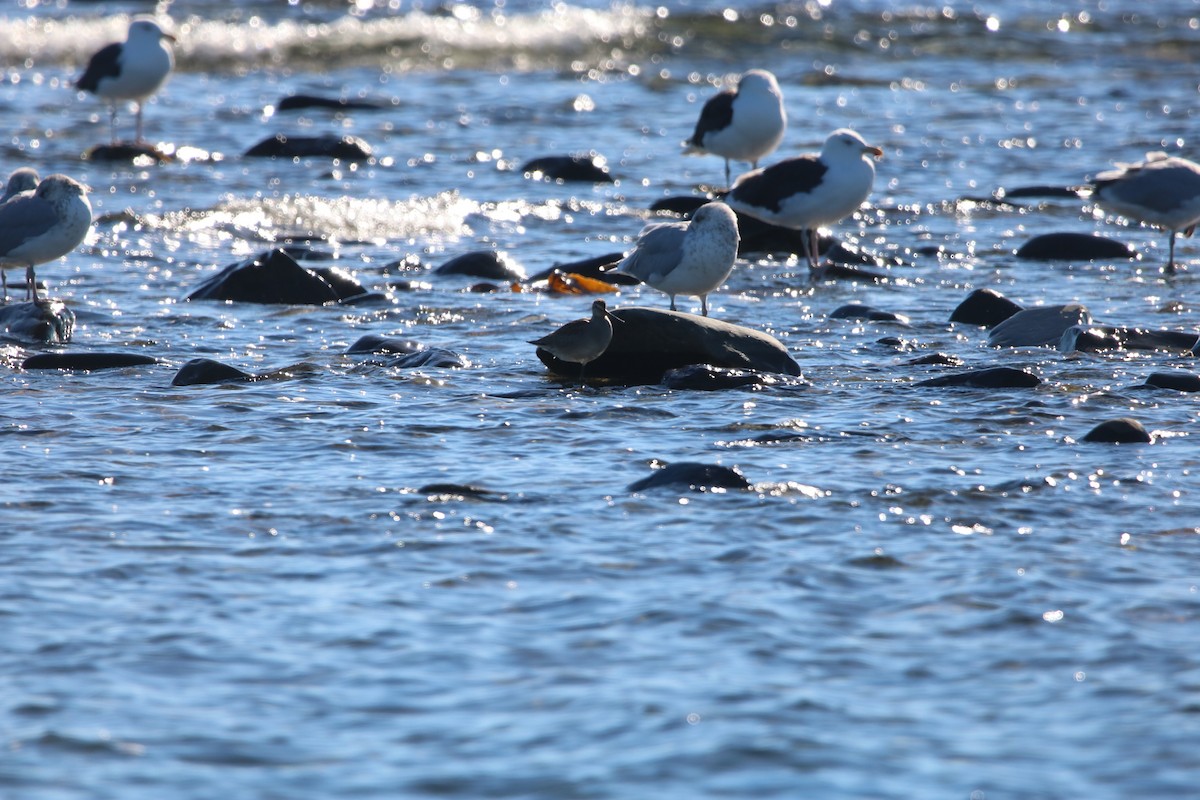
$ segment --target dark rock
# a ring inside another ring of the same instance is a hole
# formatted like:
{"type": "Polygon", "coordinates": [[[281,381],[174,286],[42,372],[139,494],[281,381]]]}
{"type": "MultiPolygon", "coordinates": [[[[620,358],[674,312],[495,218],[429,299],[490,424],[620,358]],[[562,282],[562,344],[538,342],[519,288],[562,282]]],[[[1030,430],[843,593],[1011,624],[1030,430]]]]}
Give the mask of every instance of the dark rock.
{"type": "Polygon", "coordinates": [[[507,499],[507,495],[472,485],[467,484],[443,483],[427,484],[419,488],[417,492],[428,496],[449,497],[460,499],[499,500],[507,499]]]}
{"type": "Polygon", "coordinates": [[[386,362],[385,366],[398,369],[431,368],[464,368],[470,365],[467,359],[456,353],[442,348],[430,348],[395,357],[386,362]]]}
{"type": "Polygon", "coordinates": [[[21,365],[24,370],[95,371],[109,369],[156,364],[157,360],[152,357],[136,353],[104,352],[81,352],[77,353],[43,353],[27,357],[21,365]]]}
{"type": "Polygon", "coordinates": [[[184,299],[188,301],[208,300],[297,305],[320,305],[337,302],[339,298],[338,292],[324,279],[311,270],[304,268],[285,252],[277,249],[228,266],[206,280],[184,299]]]}
{"type": "Polygon", "coordinates": [[[1126,417],[1106,421],[1099,424],[1083,437],[1083,441],[1089,442],[1112,443],[1152,443],[1152,437],[1138,420],[1126,417]]]}
{"type": "Polygon", "coordinates": [[[1092,323],[1091,315],[1083,305],[1076,303],[1062,305],[1038,307],[1019,311],[991,329],[988,339],[989,344],[993,346],[1016,347],[1058,345],[1067,329],[1077,325],[1086,326],[1092,323]]]}
{"type": "Polygon", "coordinates": [[[531,276],[527,280],[531,283],[548,279],[554,272],[579,275],[616,284],[631,285],[639,283],[638,279],[624,274],[613,274],[605,271],[605,267],[614,267],[625,255],[621,252],[614,252],[586,259],[570,262],[556,264],[531,276]]]}
{"type": "Polygon", "coordinates": [[[85,160],[97,161],[131,163],[136,162],[143,162],[166,163],[172,160],[171,156],[155,147],[147,144],[127,143],[117,143],[113,144],[103,144],[95,146],[86,151],[83,156],[85,160]]]}
{"type": "Polygon", "coordinates": [[[425,345],[413,340],[400,339],[374,334],[368,334],[361,337],[343,352],[350,355],[359,354],[411,354],[425,349],[425,345]]]}
{"type": "Polygon", "coordinates": [[[584,155],[550,156],[534,159],[527,162],[519,169],[529,177],[561,182],[576,182],[609,183],[614,182],[602,157],[593,153],[584,155]]]}
{"type": "Polygon", "coordinates": [[[1136,252],[1127,244],[1111,239],[1091,234],[1067,232],[1060,232],[1036,236],[1025,243],[1016,252],[1016,257],[1028,260],[1068,260],[1079,261],[1129,259],[1136,257],[1136,252]]]}
{"type": "Polygon", "coordinates": [[[998,188],[993,196],[997,199],[1042,198],[1064,198],[1079,199],[1078,190],[1073,187],[1051,186],[1028,186],[1011,189],[998,188]]]}
{"type": "Polygon", "coordinates": [[[765,385],[773,381],[767,376],[750,370],[719,368],[704,364],[696,364],[666,371],[662,378],[662,385],[669,389],[682,390],[715,391],[765,385]]]}
{"type": "Polygon", "coordinates": [[[494,280],[511,281],[520,281],[524,279],[524,270],[513,264],[501,255],[493,251],[474,251],[453,258],[434,269],[436,275],[457,275],[494,280]]]}
{"type": "Polygon", "coordinates": [[[948,354],[939,352],[922,356],[907,362],[909,365],[920,366],[928,365],[931,366],[960,366],[964,363],[961,358],[948,354]]]}
{"type": "Polygon", "coordinates": [[[690,196],[664,197],[650,205],[651,212],[665,212],[685,217],[689,217],[701,206],[717,198],[690,196]]]}
{"type": "Polygon", "coordinates": [[[349,271],[339,267],[321,267],[309,269],[332,287],[339,301],[343,301],[363,295],[368,292],[349,271]]]}
{"type": "MultiPolygon", "coordinates": [[[[612,311],[622,322],[613,323],[613,338],[606,351],[599,358],[586,365],[589,378],[606,378],[631,384],[657,384],[668,370],[696,364],[799,376],[800,368],[780,342],[769,335],[747,328],[696,315],[651,308],[627,307],[612,311]]],[[[540,347],[536,352],[539,359],[554,372],[567,376],[579,375],[579,365],[559,360],[540,347]]]]}
{"type": "Polygon", "coordinates": [[[1145,385],[1155,387],[1191,393],[1200,391],[1200,376],[1193,373],[1178,371],[1172,372],[1154,372],[1145,380],[1145,385]]]}
{"type": "Polygon", "coordinates": [[[830,313],[829,317],[839,319],[853,319],[884,322],[896,322],[908,325],[911,320],[906,316],[878,309],[862,304],[847,304],[839,307],[830,313]]]}
{"type": "Polygon", "coordinates": [[[1022,310],[1022,307],[993,289],[981,288],[973,291],[957,306],[948,321],[991,328],[995,326],[1022,310]]]}
{"type": "Polygon", "coordinates": [[[1155,330],[1117,326],[1092,324],[1073,326],[1064,331],[1057,348],[1063,352],[1100,352],[1110,350],[1128,350],[1161,351],[1184,353],[1191,351],[1197,340],[1196,334],[1181,331],[1155,330]]]}
{"type": "Polygon", "coordinates": [[[626,489],[631,492],[640,492],[657,488],[686,488],[693,491],[706,491],[712,489],[750,489],[751,485],[738,469],[691,462],[682,462],[669,465],[656,471],[647,477],[631,483],[626,489]]]}
{"type": "Polygon", "coordinates": [[[290,158],[311,157],[323,157],[346,161],[356,161],[369,160],[373,154],[369,145],[361,139],[351,135],[293,136],[280,133],[262,140],[244,153],[246,157],[290,158]]]}
{"type": "Polygon", "coordinates": [[[197,358],[189,361],[179,369],[172,381],[173,386],[203,385],[236,382],[248,382],[256,380],[255,376],[221,362],[206,358],[197,358]]]}
{"type": "Polygon", "coordinates": [[[73,331],[75,320],[75,314],[59,300],[46,300],[40,303],[27,302],[0,304],[0,334],[7,338],[23,342],[38,343],[64,344],[70,341],[73,331]]]}
{"type": "Polygon", "coordinates": [[[389,107],[385,103],[367,100],[342,98],[332,98],[301,94],[295,94],[282,98],[276,105],[276,110],[281,112],[286,111],[315,109],[342,110],[380,110],[389,107]]]}
{"type": "Polygon", "coordinates": [[[977,388],[1029,388],[1038,386],[1042,380],[1028,371],[1009,367],[996,367],[973,370],[951,375],[940,376],[917,382],[913,385],[919,387],[943,388],[950,387],[977,388]]]}

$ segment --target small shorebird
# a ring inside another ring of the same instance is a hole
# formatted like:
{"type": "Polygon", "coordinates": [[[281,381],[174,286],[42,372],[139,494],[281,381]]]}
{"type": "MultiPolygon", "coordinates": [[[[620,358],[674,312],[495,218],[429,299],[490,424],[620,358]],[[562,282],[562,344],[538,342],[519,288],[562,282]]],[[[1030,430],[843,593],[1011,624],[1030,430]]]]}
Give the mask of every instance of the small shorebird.
{"type": "Polygon", "coordinates": [[[882,158],[883,150],[867,143],[856,131],[839,128],[827,138],[820,153],[796,156],[740,176],[724,199],[732,209],[766,222],[801,231],[810,268],[816,273],[819,265],[819,247],[816,232],[820,226],[837,223],[858,209],[871,192],[875,175],[874,163],[867,157],[882,158]]]}
{"type": "Polygon", "coordinates": [[[133,100],[136,105],[136,144],[143,143],[142,111],[144,102],[158,91],[167,79],[174,67],[174,56],[169,42],[175,42],[174,37],[164,32],[154,20],[140,17],[131,21],[125,43],[110,43],[92,56],[84,72],[77,80],[75,86],[109,101],[111,114],[112,140],[116,145],[116,101],[133,100]]]}
{"type": "Polygon", "coordinates": [[[683,145],[687,154],[716,154],[725,159],[725,186],[730,184],[730,160],[747,161],[756,169],[758,161],[775,150],[785,135],[787,124],[783,98],[775,76],[770,71],[755,69],[742,75],[735,90],[726,89],[713,96],[704,104],[692,135],[683,145]]]}
{"type": "Polygon", "coordinates": [[[21,167],[11,173],[2,196],[0,196],[0,204],[4,203],[22,193],[35,191],[40,179],[38,173],[32,167],[21,167]]]}
{"type": "Polygon", "coordinates": [[[637,278],[654,288],[670,295],[670,310],[676,310],[675,295],[680,294],[700,297],[704,316],[708,316],[707,295],[721,286],[730,274],[738,253],[739,235],[736,214],[723,202],[711,202],[700,207],[689,222],[656,223],[646,226],[640,233],[635,249],[626,255],[613,271],[637,278]]]}
{"type": "Polygon", "coordinates": [[[1181,231],[1189,237],[1200,221],[1200,164],[1161,152],[1147,153],[1145,161],[1131,164],[1117,163],[1116,169],[1099,173],[1090,184],[1091,195],[1098,205],[1129,219],[1150,224],[1169,231],[1169,258],[1164,271],[1171,275],[1175,270],[1174,252],[1176,235],[1181,231]]]}
{"type": "Polygon", "coordinates": [[[55,260],[71,252],[85,239],[92,222],[92,213],[84,185],[65,175],[54,174],[41,181],[34,192],[21,194],[0,205],[0,286],[3,292],[3,301],[8,302],[7,283],[4,270],[21,266],[26,268],[27,297],[31,295],[34,302],[39,303],[34,269],[35,265],[55,260]]]}
{"type": "Polygon", "coordinates": [[[598,358],[604,353],[612,339],[613,331],[611,320],[622,321],[607,310],[604,300],[595,300],[592,304],[592,314],[590,318],[580,319],[567,323],[548,335],[529,342],[550,353],[560,360],[580,364],[580,379],[583,379],[586,365],[598,358]]]}

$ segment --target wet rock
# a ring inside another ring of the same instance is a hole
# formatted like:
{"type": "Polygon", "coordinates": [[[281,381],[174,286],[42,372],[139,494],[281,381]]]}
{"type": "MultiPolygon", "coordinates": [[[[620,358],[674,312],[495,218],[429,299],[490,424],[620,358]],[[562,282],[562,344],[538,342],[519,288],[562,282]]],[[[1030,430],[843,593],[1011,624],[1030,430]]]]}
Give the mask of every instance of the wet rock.
{"type": "Polygon", "coordinates": [[[487,489],[469,484],[443,483],[435,483],[422,486],[415,491],[431,497],[444,498],[471,499],[492,501],[508,499],[506,494],[487,489]]]}
{"type": "Polygon", "coordinates": [[[177,386],[202,385],[237,382],[248,382],[256,380],[255,376],[231,366],[215,360],[206,358],[197,358],[189,361],[180,368],[172,380],[172,385],[177,386]]]}
{"type": "Polygon", "coordinates": [[[87,372],[136,366],[152,365],[158,363],[155,358],[138,353],[106,352],[85,352],[63,353],[43,353],[27,357],[22,364],[24,370],[53,370],[87,372]]]}
{"type": "Polygon", "coordinates": [[[962,359],[953,355],[940,352],[929,354],[910,360],[907,364],[915,366],[960,366],[964,363],[962,359]]]}
{"type": "Polygon", "coordinates": [[[34,343],[65,344],[71,340],[75,321],[75,314],[59,300],[48,300],[36,304],[32,302],[17,302],[0,305],[0,334],[7,338],[22,342],[34,343]]]}
{"type": "Polygon", "coordinates": [[[711,202],[720,197],[675,196],[662,198],[651,204],[650,208],[651,212],[664,212],[689,218],[698,208],[707,203],[711,202]]]}
{"type": "Polygon", "coordinates": [[[1146,378],[1145,385],[1158,388],[1162,388],[1191,393],[1200,392],[1200,376],[1193,373],[1180,371],[1155,372],[1146,378]]]}
{"type": "Polygon", "coordinates": [[[1083,437],[1083,441],[1105,443],[1152,443],[1152,437],[1138,420],[1127,417],[1123,417],[1105,421],[1099,424],[1083,437]]]}
{"type": "Polygon", "coordinates": [[[361,99],[333,98],[303,94],[295,94],[282,98],[276,105],[276,110],[281,112],[288,111],[317,109],[334,110],[380,110],[389,107],[385,103],[361,99]]]}
{"type": "Polygon", "coordinates": [[[694,491],[707,491],[713,489],[749,489],[751,485],[737,468],[730,468],[721,466],[690,462],[679,462],[655,471],[649,476],[632,483],[627,487],[627,491],[638,492],[659,488],[684,488],[694,491]]]}
{"type": "Polygon", "coordinates": [[[462,356],[452,351],[440,348],[430,348],[415,352],[397,356],[387,361],[382,365],[392,368],[404,369],[427,368],[464,368],[470,366],[469,361],[462,356]]]}
{"type": "Polygon", "coordinates": [[[839,307],[830,313],[829,317],[837,319],[852,319],[885,322],[896,322],[906,325],[910,324],[910,319],[906,316],[892,312],[882,310],[862,304],[847,304],[839,307]]]}
{"type": "Polygon", "coordinates": [[[319,305],[338,302],[340,298],[337,290],[318,274],[300,265],[284,251],[278,249],[228,266],[206,280],[186,297],[187,301],[209,300],[294,305],[319,305]]]}
{"type": "Polygon", "coordinates": [[[288,158],[313,157],[322,157],[346,161],[358,161],[369,160],[373,155],[371,147],[360,138],[350,135],[295,136],[281,133],[262,140],[245,152],[245,157],[288,158]]]}
{"type": "Polygon", "coordinates": [[[114,144],[103,144],[95,146],[86,151],[83,156],[85,160],[96,161],[130,163],[138,162],[155,163],[167,163],[173,159],[170,155],[151,145],[143,143],[116,143],[114,144]]]}
{"type": "Polygon", "coordinates": [[[696,364],[666,371],[662,378],[662,386],[675,390],[715,391],[743,388],[749,386],[760,386],[775,382],[771,378],[760,373],[749,370],[720,368],[705,364],[696,364]]]}
{"type": "Polygon", "coordinates": [[[474,251],[453,258],[434,269],[436,275],[459,275],[492,280],[511,281],[520,281],[524,279],[524,270],[511,262],[503,255],[493,251],[474,251]]]}
{"type": "Polygon", "coordinates": [[[973,291],[957,306],[950,316],[949,321],[992,328],[1022,310],[1022,307],[995,290],[988,288],[981,288],[973,291]]]}
{"type": "Polygon", "coordinates": [[[972,370],[951,375],[940,376],[917,382],[913,386],[941,388],[952,387],[977,388],[1030,388],[1038,386],[1041,382],[1040,378],[1028,371],[1009,367],[997,367],[972,370]]]}
{"type": "Polygon", "coordinates": [[[362,354],[377,354],[404,355],[418,352],[425,349],[425,345],[414,340],[401,339],[374,334],[368,334],[361,337],[345,350],[345,354],[353,355],[362,354]]]}
{"type": "Polygon", "coordinates": [[[1058,345],[1067,329],[1077,325],[1088,326],[1092,321],[1091,315],[1083,305],[1076,303],[1062,305],[1038,307],[1019,311],[991,329],[988,340],[991,346],[1016,347],[1058,345]]]}
{"type": "Polygon", "coordinates": [[[1016,251],[1016,257],[1028,260],[1064,260],[1081,261],[1127,259],[1136,258],[1136,252],[1127,244],[1111,239],[1091,234],[1066,232],[1039,235],[1029,240],[1016,251]]]}
{"type": "Polygon", "coordinates": [[[609,183],[614,182],[603,158],[594,153],[580,155],[550,156],[533,159],[522,165],[520,171],[528,177],[560,182],[576,182],[609,183]]]}
{"type": "Polygon", "coordinates": [[[1136,350],[1184,353],[1191,351],[1197,340],[1197,334],[1179,331],[1156,330],[1118,326],[1092,324],[1071,326],[1062,335],[1058,347],[1061,352],[1099,352],[1115,350],[1136,350]]]}
{"type": "Polygon", "coordinates": [[[531,276],[526,280],[531,283],[549,279],[552,274],[556,272],[579,275],[615,284],[632,285],[640,282],[634,277],[622,274],[610,274],[604,269],[614,267],[624,256],[624,252],[612,252],[600,256],[563,263],[558,263],[531,276]]]}
{"type": "Polygon", "coordinates": [[[997,199],[1046,198],[1056,199],[1061,198],[1078,199],[1078,190],[1072,187],[1039,185],[1034,185],[1010,189],[998,188],[993,196],[997,199]]]}
{"type": "Polygon", "coordinates": [[[324,280],[334,291],[339,301],[346,301],[359,297],[368,293],[365,287],[348,271],[339,267],[321,267],[317,268],[308,268],[312,272],[324,280]]]}
{"type": "MultiPolygon", "coordinates": [[[[604,378],[630,384],[657,384],[668,370],[696,364],[799,376],[800,368],[780,342],[767,334],[710,318],[653,308],[628,307],[612,310],[621,322],[613,322],[613,337],[605,353],[587,365],[588,378],[604,378]]],[[[549,369],[561,375],[574,376],[579,375],[579,364],[559,360],[540,347],[535,353],[549,369]]]]}

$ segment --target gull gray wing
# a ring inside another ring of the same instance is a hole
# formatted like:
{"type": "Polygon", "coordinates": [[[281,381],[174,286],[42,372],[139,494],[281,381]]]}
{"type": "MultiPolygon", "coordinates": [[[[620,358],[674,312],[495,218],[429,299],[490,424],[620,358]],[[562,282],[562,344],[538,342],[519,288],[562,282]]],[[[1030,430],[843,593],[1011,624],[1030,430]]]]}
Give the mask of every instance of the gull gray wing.
{"type": "Polygon", "coordinates": [[[7,260],[11,251],[28,241],[47,232],[58,223],[58,214],[53,204],[35,195],[25,195],[16,197],[0,206],[0,260],[7,260]]]}
{"type": "Polygon", "coordinates": [[[683,253],[683,245],[688,227],[688,223],[659,223],[648,226],[641,232],[635,249],[619,263],[616,271],[632,276],[644,281],[655,275],[666,275],[680,263],[683,253]]]}

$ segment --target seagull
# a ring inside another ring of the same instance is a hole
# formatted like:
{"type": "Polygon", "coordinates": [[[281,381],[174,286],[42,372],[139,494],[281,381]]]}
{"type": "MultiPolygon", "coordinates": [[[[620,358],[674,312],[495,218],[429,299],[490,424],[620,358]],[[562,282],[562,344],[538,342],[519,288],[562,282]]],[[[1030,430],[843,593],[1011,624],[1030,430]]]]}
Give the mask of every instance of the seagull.
{"type": "Polygon", "coordinates": [[[613,331],[611,320],[622,321],[607,310],[604,300],[595,300],[592,305],[592,314],[590,318],[578,319],[564,325],[548,335],[528,342],[550,353],[560,360],[580,364],[580,379],[583,379],[586,365],[598,358],[604,353],[612,339],[613,331]]]}
{"type": "Polygon", "coordinates": [[[730,181],[730,160],[748,161],[756,169],[759,160],[773,152],[781,143],[787,128],[786,114],[780,88],[774,75],[766,70],[754,69],[742,75],[735,90],[726,89],[711,97],[703,106],[691,138],[684,142],[685,154],[715,154],[725,158],[725,178],[727,187],[730,181]]]}
{"type": "Polygon", "coordinates": [[[32,167],[21,167],[11,173],[2,196],[0,196],[0,204],[5,203],[16,196],[27,192],[32,193],[36,188],[39,182],[39,175],[32,167]]]}
{"type": "Polygon", "coordinates": [[[724,199],[732,209],[765,222],[801,231],[810,268],[816,273],[819,263],[819,246],[815,232],[820,226],[837,223],[858,209],[871,192],[875,175],[874,165],[868,155],[879,158],[884,154],[881,149],[867,143],[855,130],[839,129],[829,135],[819,154],[806,154],[786,159],[770,166],[752,171],[740,176],[724,199]]]}
{"type": "Polygon", "coordinates": [[[1200,220],[1200,164],[1162,152],[1147,153],[1145,161],[1131,164],[1117,163],[1116,169],[1099,173],[1090,184],[1091,195],[1098,205],[1132,220],[1153,225],[1169,231],[1169,259],[1164,271],[1171,275],[1175,270],[1174,252],[1176,235],[1181,231],[1190,237],[1200,220]]]}
{"type": "Polygon", "coordinates": [[[55,260],[73,251],[86,237],[92,222],[92,211],[86,196],[87,187],[66,175],[54,174],[41,181],[34,192],[21,194],[0,205],[0,286],[5,304],[8,300],[7,285],[4,270],[22,266],[26,268],[27,297],[31,295],[35,303],[39,303],[34,269],[35,265],[55,260]]]}
{"type": "Polygon", "coordinates": [[[671,311],[676,311],[675,294],[700,296],[703,316],[708,316],[707,295],[721,286],[729,276],[738,253],[739,237],[737,217],[724,202],[710,202],[697,209],[690,222],[668,222],[648,225],[640,233],[635,249],[626,255],[613,271],[634,277],[669,295],[671,311]]]}
{"type": "Polygon", "coordinates": [[[174,36],[164,32],[154,19],[138,17],[131,22],[125,42],[109,44],[94,54],[75,85],[79,89],[92,93],[110,102],[113,144],[117,144],[116,129],[116,101],[129,100],[136,102],[136,143],[143,143],[142,114],[143,103],[161,88],[174,67],[174,56],[169,42],[175,42],[174,36]]]}

